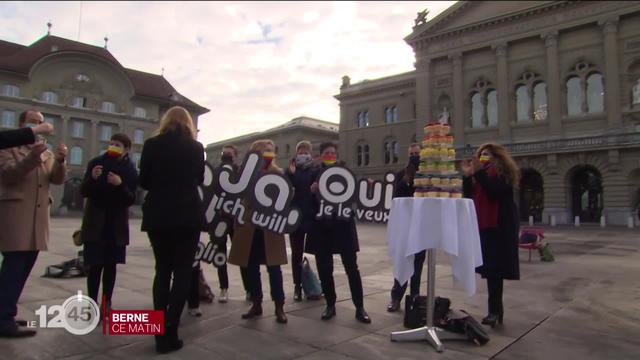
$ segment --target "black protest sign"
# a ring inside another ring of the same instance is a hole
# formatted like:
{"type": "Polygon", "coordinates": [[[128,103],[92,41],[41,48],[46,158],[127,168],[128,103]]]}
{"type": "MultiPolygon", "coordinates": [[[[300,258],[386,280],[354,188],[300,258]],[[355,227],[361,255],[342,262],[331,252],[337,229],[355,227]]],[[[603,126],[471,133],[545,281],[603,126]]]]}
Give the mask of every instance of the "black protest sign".
{"type": "Polygon", "coordinates": [[[261,168],[263,163],[261,153],[256,151],[251,151],[245,156],[243,164],[236,174],[231,166],[222,166],[214,170],[208,164],[205,173],[205,182],[202,187],[201,194],[205,204],[205,217],[207,225],[213,223],[218,214],[224,214],[235,219],[240,224],[250,221],[254,226],[280,234],[292,232],[296,229],[301,220],[299,210],[291,207],[294,190],[290,182],[285,176],[275,173],[261,173],[261,168]],[[207,178],[209,173],[211,174],[211,181],[207,178]],[[247,213],[248,209],[252,212],[247,213]]]}
{"type": "Polygon", "coordinates": [[[382,223],[387,222],[394,189],[395,175],[390,172],[386,174],[383,181],[373,181],[365,178],[357,181],[353,173],[344,166],[333,166],[325,169],[318,179],[318,194],[320,198],[320,207],[316,215],[317,219],[327,218],[348,219],[355,216],[359,221],[382,223]]]}

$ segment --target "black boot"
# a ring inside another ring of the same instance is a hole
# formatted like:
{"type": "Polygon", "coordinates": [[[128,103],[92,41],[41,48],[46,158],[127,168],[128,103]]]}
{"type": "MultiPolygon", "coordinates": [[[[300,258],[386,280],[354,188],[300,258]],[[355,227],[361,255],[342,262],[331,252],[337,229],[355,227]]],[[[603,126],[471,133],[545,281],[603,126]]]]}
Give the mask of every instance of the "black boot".
{"type": "Polygon", "coordinates": [[[284,301],[281,302],[277,301],[275,303],[275,310],[276,322],[283,324],[287,324],[287,318],[285,313],[283,309],[284,301]]]}
{"type": "Polygon", "coordinates": [[[395,312],[399,310],[400,308],[400,301],[396,299],[392,299],[388,305],[387,307],[387,311],[390,312],[395,312]]]}
{"type": "Polygon", "coordinates": [[[183,347],[183,341],[178,338],[177,330],[177,326],[171,325],[166,325],[164,335],[155,335],[156,345],[156,351],[161,354],[165,354],[171,352],[179,350],[183,347]]]}
{"type": "Polygon", "coordinates": [[[322,311],[321,318],[323,320],[327,320],[332,318],[336,316],[336,312],[335,305],[327,305],[323,312],[322,311]]]}
{"type": "Polygon", "coordinates": [[[501,316],[498,314],[491,314],[491,313],[484,317],[481,322],[482,324],[491,326],[493,329],[499,320],[501,324],[501,316]]]}
{"type": "Polygon", "coordinates": [[[252,301],[252,306],[247,313],[241,315],[242,319],[248,319],[263,315],[262,304],[262,300],[254,299],[252,301]]]}
{"type": "Polygon", "coordinates": [[[357,320],[363,323],[371,323],[371,320],[369,316],[363,307],[360,307],[356,309],[355,316],[357,320]]]}
{"type": "Polygon", "coordinates": [[[294,288],[294,301],[298,302],[302,301],[302,290],[301,285],[297,284],[294,288]]]}

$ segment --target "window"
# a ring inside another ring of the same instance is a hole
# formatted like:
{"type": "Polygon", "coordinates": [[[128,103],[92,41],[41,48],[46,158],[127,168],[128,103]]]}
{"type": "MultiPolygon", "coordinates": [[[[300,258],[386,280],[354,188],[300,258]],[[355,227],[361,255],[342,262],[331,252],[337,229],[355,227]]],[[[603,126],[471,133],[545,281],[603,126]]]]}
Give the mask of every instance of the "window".
{"type": "Polygon", "coordinates": [[[81,165],[82,163],[83,151],[81,147],[75,146],[71,148],[69,161],[70,165],[81,165]]]}
{"type": "Polygon", "coordinates": [[[58,102],[58,95],[54,92],[49,91],[45,91],[42,95],[42,101],[46,102],[47,103],[57,104],[58,102]]]}
{"type": "Polygon", "coordinates": [[[385,124],[397,123],[398,119],[398,111],[397,106],[391,106],[389,107],[385,107],[384,113],[385,117],[385,124]]]}
{"type": "Polygon", "coordinates": [[[103,101],[101,107],[101,111],[105,112],[114,113],[116,112],[116,107],[114,103],[113,102],[103,101]]]}
{"type": "Polygon", "coordinates": [[[483,114],[484,116],[484,107],[480,93],[476,93],[471,96],[472,116],[472,128],[479,128],[484,127],[483,114]]]}
{"type": "Polygon", "coordinates": [[[389,141],[385,141],[383,146],[384,148],[384,162],[385,164],[389,164],[391,161],[391,142],[389,141]]]}
{"type": "Polygon", "coordinates": [[[582,105],[584,101],[584,95],[582,91],[580,82],[580,78],[576,77],[571,77],[567,82],[567,111],[569,116],[574,115],[578,115],[584,112],[582,110],[582,105]]]}
{"type": "Polygon", "coordinates": [[[368,166],[370,161],[369,154],[369,145],[364,145],[364,165],[367,166],[368,166]]]}
{"type": "Polygon", "coordinates": [[[15,111],[12,111],[6,110],[2,112],[2,121],[1,123],[3,128],[14,128],[17,126],[16,121],[16,115],[15,111]]]}
{"type": "Polygon", "coordinates": [[[497,126],[498,120],[498,114],[497,95],[497,91],[491,90],[487,96],[487,110],[488,122],[488,126],[491,127],[497,126]]]}
{"type": "Polygon", "coordinates": [[[598,113],[604,111],[604,90],[602,80],[602,76],[597,73],[592,73],[587,79],[587,108],[589,113],[598,113]]]}
{"type": "Polygon", "coordinates": [[[140,129],[136,129],[134,132],[134,144],[143,144],[144,140],[144,131],[140,129]]]}
{"type": "Polygon", "coordinates": [[[582,61],[576,64],[569,74],[566,83],[567,116],[572,116],[581,115],[587,113],[599,113],[604,112],[604,94],[603,77],[592,64],[582,61]]]}
{"type": "Polygon", "coordinates": [[[131,157],[131,159],[136,168],[139,168],[139,164],[141,156],[141,153],[137,152],[134,152],[131,157]]]}
{"type": "Polygon", "coordinates": [[[140,118],[146,118],[146,109],[145,109],[141,107],[135,107],[134,112],[134,116],[140,118]]]}
{"type": "Polygon", "coordinates": [[[547,88],[545,82],[540,82],[535,85],[534,90],[534,113],[533,113],[535,121],[542,121],[546,120],[548,115],[547,106],[547,88]]]}
{"type": "Polygon", "coordinates": [[[393,150],[392,162],[395,164],[397,164],[399,159],[399,146],[398,142],[394,141],[392,144],[392,152],[393,150]]]}
{"type": "Polygon", "coordinates": [[[516,90],[517,120],[519,122],[530,121],[531,119],[529,115],[531,107],[531,101],[527,87],[527,86],[523,85],[519,85],[516,90]]]}
{"type": "Polygon", "coordinates": [[[19,97],[20,95],[20,89],[16,86],[11,84],[7,84],[2,86],[2,95],[6,96],[15,97],[19,97]]]}
{"type": "Polygon", "coordinates": [[[84,123],[80,121],[74,121],[72,125],[72,136],[75,138],[84,138],[84,123]]]}
{"type": "Polygon", "coordinates": [[[79,96],[73,98],[72,105],[73,107],[82,108],[86,108],[87,103],[87,99],[85,97],[79,96]]]}
{"type": "Polygon", "coordinates": [[[101,128],[101,133],[100,140],[103,141],[110,141],[110,139],[112,135],[112,126],[107,125],[103,125],[101,128]]]}
{"type": "Polygon", "coordinates": [[[391,163],[395,164],[398,163],[399,157],[399,145],[396,141],[390,140],[386,140],[383,145],[384,149],[384,158],[385,164],[389,164],[391,163]]]}
{"type": "Polygon", "coordinates": [[[363,147],[360,145],[358,145],[356,149],[356,162],[358,167],[362,166],[363,162],[363,147]]]}
{"type": "Polygon", "coordinates": [[[357,126],[358,128],[367,127],[369,126],[368,111],[361,111],[357,113],[356,122],[357,120],[357,126]]]}

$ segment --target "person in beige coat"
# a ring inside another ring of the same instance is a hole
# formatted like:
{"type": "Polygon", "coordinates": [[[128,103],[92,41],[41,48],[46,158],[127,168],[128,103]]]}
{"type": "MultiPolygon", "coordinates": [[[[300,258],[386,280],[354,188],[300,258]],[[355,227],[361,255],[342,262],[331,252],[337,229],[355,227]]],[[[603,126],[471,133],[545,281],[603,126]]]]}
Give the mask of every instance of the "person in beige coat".
{"type": "MultiPolygon", "coordinates": [[[[60,143],[53,155],[42,141],[35,144],[0,150],[0,230],[0,250],[4,258],[0,270],[0,337],[21,337],[34,335],[36,331],[19,327],[22,321],[16,322],[17,304],[25,283],[37,258],[39,251],[47,249],[49,234],[49,215],[50,199],[49,188],[50,184],[63,184],[67,170],[65,162],[67,154],[67,147],[60,143]]],[[[20,114],[20,127],[36,126],[44,122],[41,112],[30,110],[20,114]]]]}
{"type": "MultiPolygon", "coordinates": [[[[260,272],[260,264],[266,264],[270,282],[271,297],[275,304],[276,322],[281,323],[287,323],[287,318],[283,309],[285,298],[282,274],[280,265],[287,264],[286,244],[284,236],[265,230],[257,228],[251,224],[249,217],[252,211],[245,201],[245,214],[244,225],[236,223],[232,240],[232,244],[228,260],[230,264],[238,265],[246,269],[247,279],[252,302],[252,306],[248,312],[242,315],[243,320],[262,315],[262,288],[260,272]]],[[[276,172],[282,174],[282,170],[278,167],[273,160],[275,156],[273,152],[275,146],[272,140],[259,140],[252,143],[251,150],[260,151],[263,158],[263,167],[260,172],[276,172]]]]}

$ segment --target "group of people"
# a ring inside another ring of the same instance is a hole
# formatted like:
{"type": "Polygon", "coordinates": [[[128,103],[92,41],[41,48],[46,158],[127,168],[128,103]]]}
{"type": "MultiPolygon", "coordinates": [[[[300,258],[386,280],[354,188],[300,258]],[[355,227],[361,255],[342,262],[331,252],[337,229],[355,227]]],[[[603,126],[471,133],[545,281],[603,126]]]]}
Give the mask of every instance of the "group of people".
{"type": "MultiPolygon", "coordinates": [[[[155,136],[145,140],[139,166],[139,174],[128,156],[132,140],[125,134],[114,134],[105,152],[89,162],[81,186],[82,195],[87,199],[81,229],[85,264],[88,268],[87,287],[89,296],[110,309],[116,277],[116,266],[126,261],[126,247],[129,243],[129,207],[134,203],[137,185],[148,191],[143,204],[142,231],[147,233],[155,259],[153,298],[154,310],[165,310],[165,334],[156,336],[156,351],[166,353],[180,349],[184,345],[178,334],[181,315],[188,298],[192,316],[199,316],[197,293],[199,268],[193,265],[201,231],[206,231],[203,207],[197,188],[204,182],[205,163],[203,146],[197,141],[193,121],[187,109],[176,106],[164,113],[155,136]],[[97,297],[102,283],[102,298],[97,297]]],[[[51,153],[37,135],[50,133],[52,128],[37,111],[27,111],[20,116],[20,130],[0,133],[2,147],[11,147],[0,152],[0,249],[4,257],[0,277],[0,336],[15,337],[34,335],[35,331],[21,327],[22,321],[15,319],[18,299],[40,250],[46,250],[48,238],[49,184],[60,184],[65,180],[67,148],[61,144],[51,153]]],[[[283,170],[275,162],[274,141],[266,139],[253,142],[251,149],[262,155],[261,173],[286,174],[295,189],[292,204],[301,210],[301,225],[289,235],[295,301],[302,301],[301,273],[303,252],[314,254],[326,305],[319,317],[326,321],[336,316],[336,294],[333,273],[333,255],[340,255],[347,276],[357,321],[370,324],[371,319],[364,307],[362,281],[357,262],[359,243],[355,221],[334,217],[318,219],[314,216],[319,210],[318,178],[325,168],[345,164],[338,160],[337,145],[331,142],[320,144],[319,157],[313,156],[315,150],[309,140],[297,143],[295,156],[283,170]]],[[[519,172],[515,162],[502,146],[492,143],[480,146],[475,156],[461,163],[465,197],[472,198],[477,208],[483,259],[483,265],[476,271],[486,278],[489,295],[488,313],[482,322],[492,326],[503,321],[504,308],[502,303],[503,279],[519,279],[517,243],[518,220],[513,198],[513,188],[518,184],[519,172]]],[[[255,227],[247,220],[239,221],[219,212],[231,224],[229,262],[240,267],[244,288],[252,306],[241,318],[251,319],[262,315],[263,294],[260,265],[265,265],[269,278],[271,298],[275,305],[275,320],[279,323],[288,323],[284,308],[285,296],[281,266],[288,263],[284,236],[255,227]]],[[[413,197],[413,183],[420,159],[420,144],[409,146],[409,164],[397,174],[394,197],[413,197]]],[[[418,296],[425,253],[415,255],[415,270],[410,282],[410,296],[418,296]]],[[[387,311],[397,311],[408,284],[394,282],[387,311]]],[[[221,164],[237,172],[238,152],[232,144],[222,149],[221,164]]],[[[227,302],[228,278],[226,265],[218,268],[220,283],[220,302],[227,302]]],[[[250,200],[244,199],[245,217],[251,216],[250,200]]],[[[226,253],[226,239],[221,245],[226,253]]]]}

